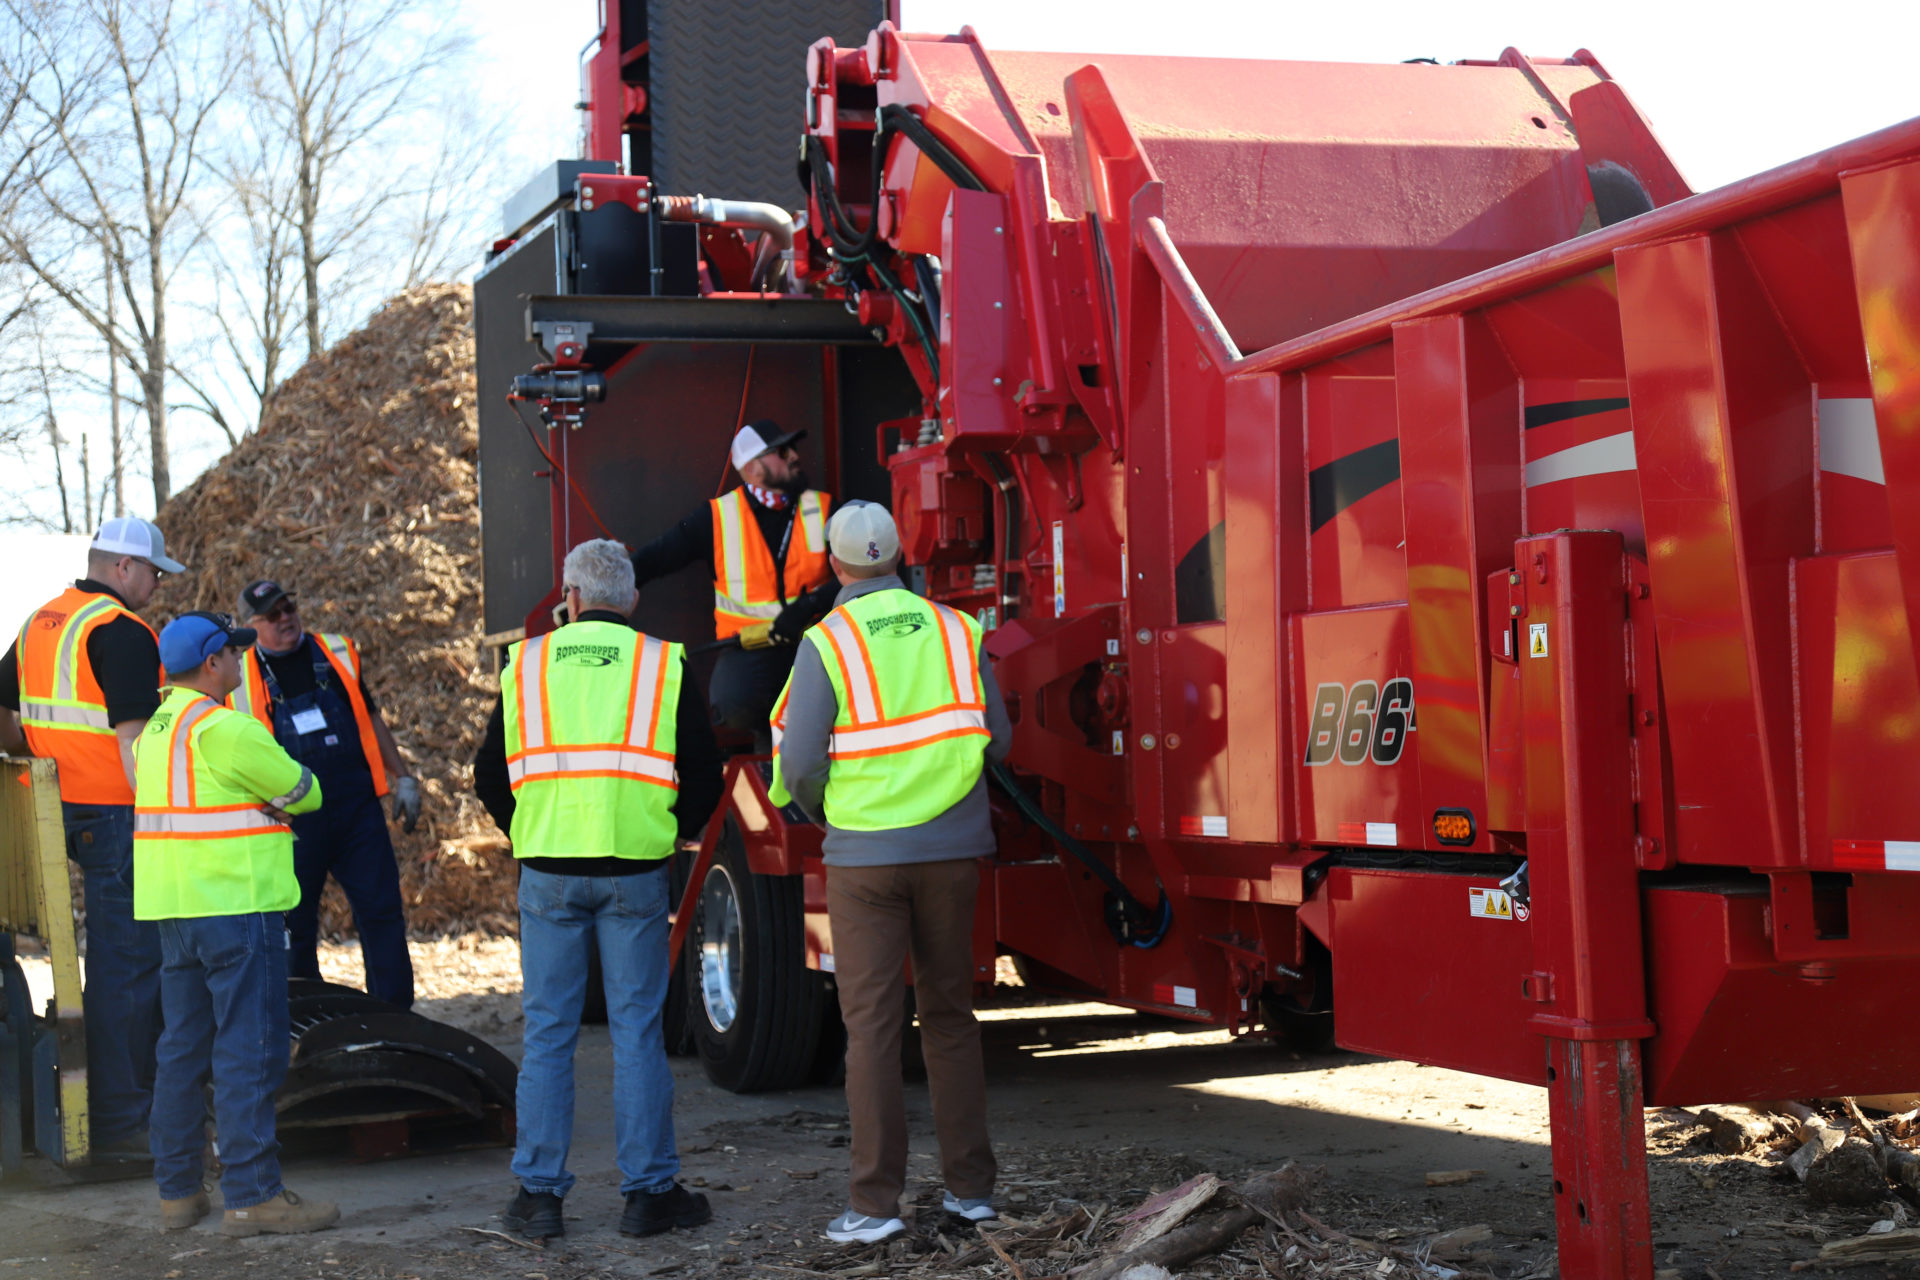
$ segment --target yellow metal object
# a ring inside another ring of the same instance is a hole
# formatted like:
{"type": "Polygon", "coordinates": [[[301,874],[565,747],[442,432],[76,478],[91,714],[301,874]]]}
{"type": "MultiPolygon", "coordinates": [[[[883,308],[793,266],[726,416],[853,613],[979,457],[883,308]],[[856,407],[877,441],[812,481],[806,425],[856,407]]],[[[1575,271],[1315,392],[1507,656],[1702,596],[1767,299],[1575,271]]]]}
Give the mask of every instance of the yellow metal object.
{"type": "Polygon", "coordinates": [[[760,621],[742,628],[738,634],[742,649],[755,650],[772,647],[778,640],[772,634],[770,621],[760,621]]]}
{"type": "Polygon", "coordinates": [[[0,756],[0,931],[43,939],[51,960],[54,982],[53,1015],[56,1039],[63,1164],[69,1167],[87,1163],[90,1148],[86,1082],[86,1049],[80,969],[74,926],[63,822],[55,765],[48,759],[0,756]]]}

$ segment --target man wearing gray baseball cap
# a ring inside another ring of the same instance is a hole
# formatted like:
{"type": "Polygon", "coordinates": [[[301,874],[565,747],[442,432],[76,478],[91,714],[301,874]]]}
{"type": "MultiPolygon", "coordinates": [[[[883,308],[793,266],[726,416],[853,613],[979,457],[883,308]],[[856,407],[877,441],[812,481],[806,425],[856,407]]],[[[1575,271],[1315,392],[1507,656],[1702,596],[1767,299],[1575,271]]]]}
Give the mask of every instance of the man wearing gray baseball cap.
{"type": "Polygon", "coordinates": [[[91,1147],[97,1156],[145,1156],[155,1048],[160,1028],[160,940],[155,925],[133,919],[133,763],[131,749],[160,703],[161,663],[156,632],[138,615],[163,577],[187,568],[168,556],[160,528],[134,516],[104,521],[89,549],[87,576],[34,612],[0,662],[0,748],[56,760],[68,855],[84,871],[86,920],[85,995],[91,1147]]]}
{"type": "Polygon", "coordinates": [[[991,1219],[996,1163],[988,1136],[980,1036],[972,1010],[972,934],[980,857],[994,852],[983,762],[1005,758],[1012,731],[975,619],[910,593],[897,574],[901,548],[894,520],[881,505],[851,501],[834,514],[827,531],[833,571],[841,586],[830,614],[803,635],[790,680],[774,710],[774,801],[793,801],[827,828],[823,844],[836,985],[847,1036],[846,1089],[851,1123],[849,1208],[825,1228],[829,1240],[868,1244],[904,1230],[899,1214],[908,1146],[899,1046],[905,1015],[904,966],[909,954],[945,1185],[944,1209],[973,1221],[991,1219]]]}

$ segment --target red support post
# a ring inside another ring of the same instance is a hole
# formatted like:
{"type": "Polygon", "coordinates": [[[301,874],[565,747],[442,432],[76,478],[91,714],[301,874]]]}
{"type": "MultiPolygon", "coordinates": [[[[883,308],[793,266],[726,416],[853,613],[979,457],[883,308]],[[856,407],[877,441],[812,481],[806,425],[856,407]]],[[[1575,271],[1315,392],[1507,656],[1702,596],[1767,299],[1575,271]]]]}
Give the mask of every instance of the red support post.
{"type": "Polygon", "coordinates": [[[1614,531],[1564,531],[1515,543],[1517,588],[1525,593],[1520,652],[1526,779],[1529,900],[1535,955],[1529,994],[1543,1005],[1530,1024],[1546,1038],[1559,1266],[1563,1280],[1645,1280],[1653,1274],[1640,1043],[1654,1031],[1647,1015],[1640,894],[1634,844],[1626,670],[1627,617],[1625,555],[1621,536],[1614,531]]]}

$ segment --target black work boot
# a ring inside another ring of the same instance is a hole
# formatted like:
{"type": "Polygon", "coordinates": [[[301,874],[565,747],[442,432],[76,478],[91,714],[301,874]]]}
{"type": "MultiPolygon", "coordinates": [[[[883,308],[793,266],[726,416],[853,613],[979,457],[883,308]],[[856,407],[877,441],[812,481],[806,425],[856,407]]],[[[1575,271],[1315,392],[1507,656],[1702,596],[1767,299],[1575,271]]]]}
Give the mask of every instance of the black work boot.
{"type": "Polygon", "coordinates": [[[562,1197],[550,1192],[530,1192],[521,1187],[508,1208],[501,1214],[503,1225],[509,1233],[531,1240],[541,1240],[563,1236],[562,1197]]]}
{"type": "Polygon", "coordinates": [[[676,1228],[689,1228],[701,1225],[711,1220],[712,1214],[707,1197],[688,1191],[676,1182],[668,1190],[658,1193],[649,1193],[637,1190],[626,1194],[626,1205],[620,1224],[620,1233],[630,1236],[650,1236],[676,1228]]]}

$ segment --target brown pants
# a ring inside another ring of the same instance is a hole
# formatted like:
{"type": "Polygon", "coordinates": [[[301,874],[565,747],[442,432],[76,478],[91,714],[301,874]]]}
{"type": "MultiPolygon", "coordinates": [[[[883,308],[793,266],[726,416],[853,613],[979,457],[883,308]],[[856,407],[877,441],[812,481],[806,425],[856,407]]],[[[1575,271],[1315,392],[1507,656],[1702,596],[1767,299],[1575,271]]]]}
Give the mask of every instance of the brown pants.
{"type": "Polygon", "coordinates": [[[908,1144],[901,1062],[905,1009],[904,961],[912,955],[917,1010],[946,1190],[963,1199],[989,1196],[997,1172],[986,1125],[984,1072],[979,1030],[972,1011],[972,929],[979,872],[973,859],[878,867],[828,867],[827,894],[839,1001],[847,1032],[846,1088],[851,1124],[850,1206],[859,1213],[885,1218],[897,1216],[906,1173],[908,1144]]]}

